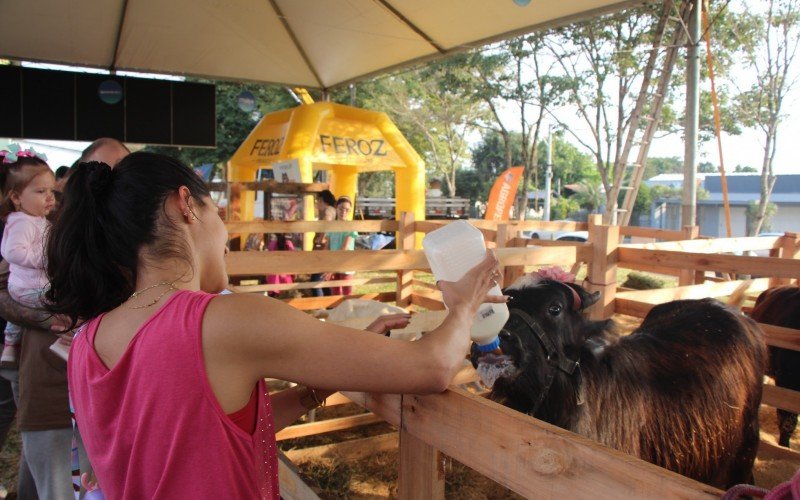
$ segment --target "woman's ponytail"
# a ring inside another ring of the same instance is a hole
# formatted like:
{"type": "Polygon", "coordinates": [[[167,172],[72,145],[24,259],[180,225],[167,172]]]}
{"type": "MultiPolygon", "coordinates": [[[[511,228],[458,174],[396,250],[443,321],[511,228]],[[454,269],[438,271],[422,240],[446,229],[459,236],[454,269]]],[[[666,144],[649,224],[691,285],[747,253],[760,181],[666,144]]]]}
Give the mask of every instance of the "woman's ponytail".
{"type": "Polygon", "coordinates": [[[45,296],[46,306],[51,312],[68,316],[73,325],[120,306],[133,293],[141,256],[140,251],[147,246],[147,256],[159,262],[167,262],[171,259],[183,259],[191,264],[191,257],[176,225],[166,214],[164,204],[167,197],[183,186],[188,187],[196,203],[202,206],[209,195],[206,185],[191,169],[174,159],[158,154],[140,152],[131,154],[118,163],[113,170],[107,164],[95,162],[80,163],[67,182],[59,215],[53,226],[47,245],[47,270],[51,285],[45,296]]]}
{"type": "Polygon", "coordinates": [[[73,328],[81,318],[91,318],[108,309],[111,304],[119,304],[130,295],[132,273],[136,271],[110,254],[106,228],[108,224],[105,204],[113,173],[110,167],[104,163],[90,162],[79,165],[68,180],[56,224],[52,228],[47,244],[47,270],[51,285],[46,294],[46,302],[51,312],[68,316],[73,328]]]}

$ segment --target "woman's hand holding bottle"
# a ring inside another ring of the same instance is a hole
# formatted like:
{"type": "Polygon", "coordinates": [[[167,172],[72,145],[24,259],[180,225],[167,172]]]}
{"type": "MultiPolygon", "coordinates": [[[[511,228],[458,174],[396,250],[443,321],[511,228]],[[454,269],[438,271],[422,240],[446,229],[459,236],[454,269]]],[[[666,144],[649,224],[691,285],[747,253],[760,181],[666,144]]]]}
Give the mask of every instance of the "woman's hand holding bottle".
{"type": "Polygon", "coordinates": [[[507,297],[502,295],[488,295],[489,290],[498,285],[501,275],[499,269],[499,263],[493,251],[489,250],[485,259],[467,272],[459,281],[455,282],[441,280],[436,283],[442,294],[444,303],[449,310],[454,311],[465,310],[471,315],[475,314],[481,304],[486,303],[503,303],[507,302],[507,297]]]}

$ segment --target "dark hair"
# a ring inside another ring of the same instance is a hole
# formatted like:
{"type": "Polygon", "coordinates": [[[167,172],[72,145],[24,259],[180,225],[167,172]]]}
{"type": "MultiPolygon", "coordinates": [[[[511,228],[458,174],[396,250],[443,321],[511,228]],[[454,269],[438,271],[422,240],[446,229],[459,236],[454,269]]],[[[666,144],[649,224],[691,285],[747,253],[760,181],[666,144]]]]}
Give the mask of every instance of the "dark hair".
{"type": "Polygon", "coordinates": [[[189,168],[179,161],[163,155],[141,152],[128,155],[113,170],[103,162],[81,163],[67,181],[60,216],[53,226],[47,245],[47,271],[51,285],[45,295],[45,305],[51,312],[68,316],[73,328],[80,319],[90,319],[123,303],[134,291],[135,281],[140,263],[140,249],[150,245],[146,257],[161,260],[176,258],[191,261],[186,243],[173,235],[178,233],[176,224],[167,217],[164,205],[166,198],[183,186],[187,187],[196,203],[203,206],[209,191],[201,179],[189,168]]]}
{"type": "Polygon", "coordinates": [[[288,250],[287,241],[290,241],[291,239],[287,237],[285,233],[276,233],[276,249],[279,250],[288,250]]]}
{"type": "Polygon", "coordinates": [[[55,170],[55,176],[56,180],[60,180],[61,179],[67,175],[70,169],[70,167],[64,165],[59,167],[55,170]]]}
{"type": "Polygon", "coordinates": [[[12,200],[10,194],[15,193],[20,194],[35,177],[44,173],[52,173],[51,169],[45,161],[35,156],[20,156],[16,161],[9,163],[4,163],[0,164],[0,188],[2,191],[3,199],[0,205],[0,219],[5,219],[8,214],[17,210],[12,200]]]}
{"type": "MultiPolygon", "coordinates": [[[[119,146],[130,154],[130,150],[120,141],[113,138],[104,137],[94,140],[82,153],[79,162],[85,162],[99,149],[105,146],[112,146],[110,145],[119,146]]],[[[114,165],[110,166],[114,168],[114,165]]]]}
{"type": "Polygon", "coordinates": [[[346,196],[340,196],[336,201],[335,205],[338,209],[338,206],[346,202],[352,204],[350,197],[346,196]]]}
{"type": "Polygon", "coordinates": [[[330,206],[335,206],[337,201],[335,195],[329,190],[328,189],[321,191],[318,195],[319,199],[320,199],[325,203],[330,206]]]}

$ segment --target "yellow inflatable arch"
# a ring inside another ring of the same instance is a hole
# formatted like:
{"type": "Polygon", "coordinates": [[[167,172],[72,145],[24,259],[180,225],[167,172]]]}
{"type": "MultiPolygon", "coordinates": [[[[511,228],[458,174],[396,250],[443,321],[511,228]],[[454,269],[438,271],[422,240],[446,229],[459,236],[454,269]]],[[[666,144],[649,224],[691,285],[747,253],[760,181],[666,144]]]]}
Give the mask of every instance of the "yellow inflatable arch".
{"type": "MultiPolygon", "coordinates": [[[[312,183],[315,168],[329,171],[331,190],[335,196],[348,196],[355,201],[358,173],[391,170],[395,173],[396,214],[413,211],[416,220],[424,220],[425,188],[425,163],[385,113],[326,102],[318,102],[276,112],[265,115],[229,161],[228,182],[255,181],[260,169],[271,168],[274,162],[295,160],[299,163],[301,182],[312,183]]],[[[254,191],[244,191],[241,200],[242,221],[254,218],[255,196],[254,191]]],[[[303,214],[306,220],[314,220],[316,215],[313,196],[305,196],[303,214]]]]}

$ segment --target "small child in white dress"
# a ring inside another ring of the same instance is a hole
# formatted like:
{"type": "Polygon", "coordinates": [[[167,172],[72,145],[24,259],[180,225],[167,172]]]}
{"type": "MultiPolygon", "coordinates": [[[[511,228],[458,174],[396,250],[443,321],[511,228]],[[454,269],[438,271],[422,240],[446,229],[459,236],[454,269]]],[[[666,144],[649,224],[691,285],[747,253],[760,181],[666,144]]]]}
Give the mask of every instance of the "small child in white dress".
{"type": "MultiPolygon", "coordinates": [[[[46,234],[50,225],[46,217],[55,207],[54,187],[56,178],[47,163],[32,150],[21,150],[12,147],[12,151],[0,151],[1,162],[0,167],[0,185],[4,199],[0,205],[0,216],[5,222],[0,250],[2,257],[9,262],[10,274],[8,284],[8,290],[14,300],[28,307],[41,307],[42,295],[48,284],[45,268],[44,249],[46,234]]],[[[6,325],[4,346],[0,358],[0,368],[17,368],[19,360],[19,345],[21,341],[21,326],[10,323],[6,325]]]]}

